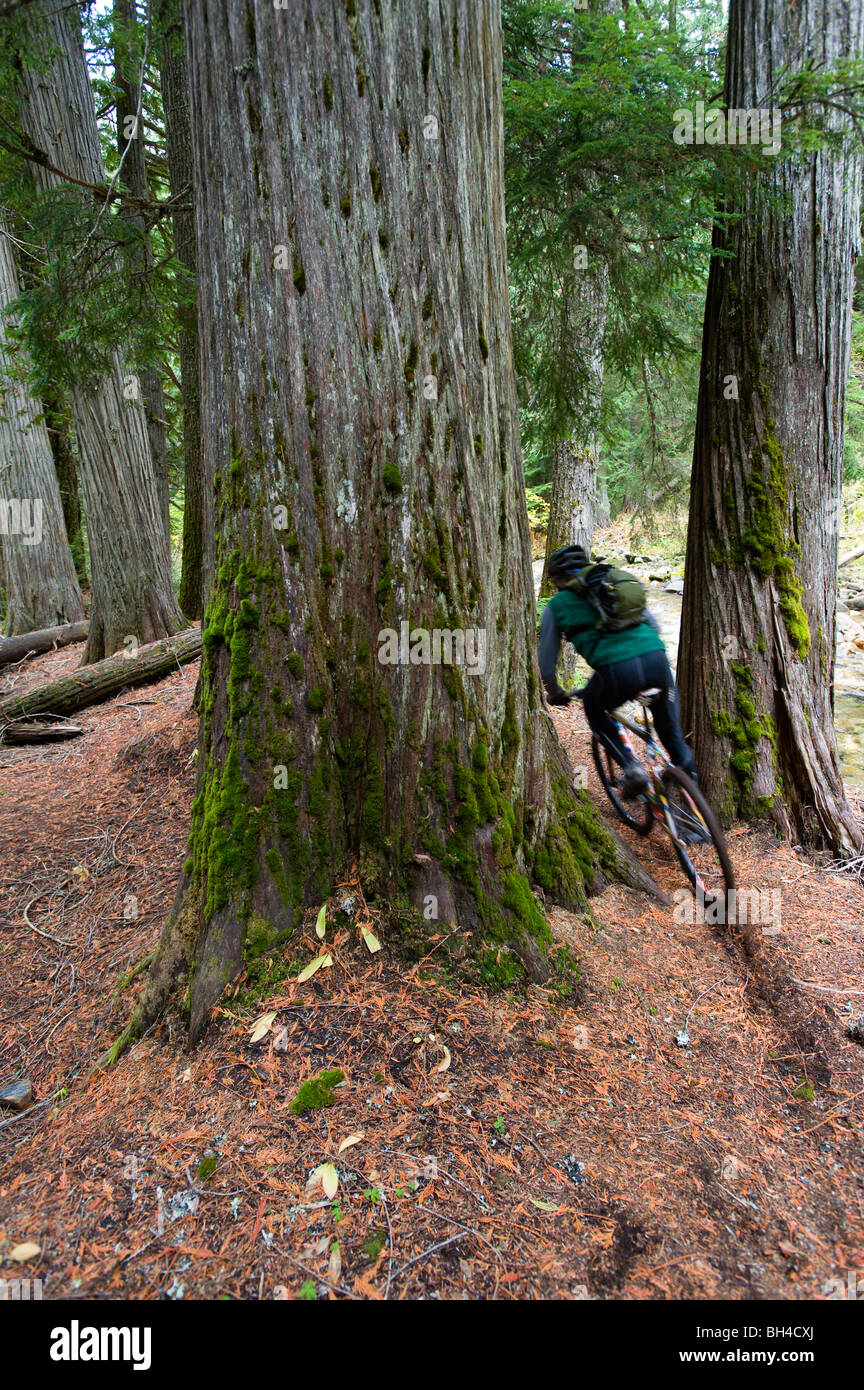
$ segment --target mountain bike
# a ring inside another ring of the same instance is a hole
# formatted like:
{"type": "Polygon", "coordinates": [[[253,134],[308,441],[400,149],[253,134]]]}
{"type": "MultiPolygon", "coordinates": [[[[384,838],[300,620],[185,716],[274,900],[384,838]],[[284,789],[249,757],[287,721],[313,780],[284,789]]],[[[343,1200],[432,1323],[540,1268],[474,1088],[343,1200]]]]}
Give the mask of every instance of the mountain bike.
{"type": "MultiPolygon", "coordinates": [[[[634,699],[642,708],[642,723],[636,723],[617,710],[608,714],[616,722],[623,743],[648,774],[649,788],[632,801],[625,801],[619,793],[625,771],[600,743],[596,735],[592,736],[592,755],[599,778],[619,818],[641,836],[648,836],[657,823],[668,835],[679,863],[698,900],[707,908],[721,898],[724,905],[730,901],[728,895],[734,887],[734,876],[724,835],[702,792],[681,768],[673,764],[659,742],[650,717],[651,701],[661,692],[652,688],[639,693],[634,699]]],[[[579,698],[582,692],[575,692],[572,698],[579,698]]]]}

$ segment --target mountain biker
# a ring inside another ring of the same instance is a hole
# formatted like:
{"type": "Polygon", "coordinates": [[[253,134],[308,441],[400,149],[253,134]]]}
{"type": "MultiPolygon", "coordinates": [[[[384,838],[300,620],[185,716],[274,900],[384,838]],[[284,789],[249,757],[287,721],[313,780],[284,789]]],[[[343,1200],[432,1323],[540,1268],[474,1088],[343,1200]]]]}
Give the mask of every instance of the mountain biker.
{"type": "Polygon", "coordinates": [[[617,726],[608,713],[650,687],[660,690],[651,705],[657,732],[672,761],[697,781],[696,763],[681,730],[677,689],[656,620],[645,608],[644,620],[621,631],[607,631],[599,624],[596,608],[572,589],[563,587],[592,563],[584,547],[573,545],[557,549],[549,559],[547,574],[557,590],[546,606],[541,619],[539,663],[549,705],[567,704],[572,697],[558,683],[556,671],[562,637],[569,640],[577,652],[594,668],[594,674],[580,693],[591,730],[625,772],[620,794],[631,800],[649,787],[648,775],[622,741],[617,726]]]}

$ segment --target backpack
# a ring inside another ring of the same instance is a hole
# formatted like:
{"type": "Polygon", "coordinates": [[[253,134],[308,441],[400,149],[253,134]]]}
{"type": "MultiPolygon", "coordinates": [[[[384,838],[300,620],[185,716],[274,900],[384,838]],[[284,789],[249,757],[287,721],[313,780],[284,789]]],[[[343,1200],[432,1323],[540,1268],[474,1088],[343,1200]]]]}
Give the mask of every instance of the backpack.
{"type": "Polygon", "coordinates": [[[615,568],[607,563],[592,563],[563,586],[586,600],[598,613],[597,628],[609,632],[619,632],[638,625],[645,621],[646,605],[646,594],[644,586],[635,576],[624,570],[615,568]]]}

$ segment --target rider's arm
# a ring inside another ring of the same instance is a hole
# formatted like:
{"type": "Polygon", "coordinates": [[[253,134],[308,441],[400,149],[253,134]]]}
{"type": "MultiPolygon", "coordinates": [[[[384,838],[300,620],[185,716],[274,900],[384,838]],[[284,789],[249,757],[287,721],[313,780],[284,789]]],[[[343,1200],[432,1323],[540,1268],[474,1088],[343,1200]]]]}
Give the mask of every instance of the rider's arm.
{"type": "Polygon", "coordinates": [[[568,702],[568,696],[557,681],[557,665],[562,637],[562,633],[557,624],[551,604],[546,605],[541,620],[539,647],[539,660],[540,670],[549,703],[555,704],[568,702]]]}

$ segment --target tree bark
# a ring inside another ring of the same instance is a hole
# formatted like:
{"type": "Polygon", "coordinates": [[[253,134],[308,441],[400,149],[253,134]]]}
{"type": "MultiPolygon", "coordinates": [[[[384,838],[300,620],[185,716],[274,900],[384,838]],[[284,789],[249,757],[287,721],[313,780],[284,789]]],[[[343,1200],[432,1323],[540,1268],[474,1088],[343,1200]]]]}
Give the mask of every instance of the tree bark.
{"type": "Polygon", "coordinates": [[[88,580],[85,537],[83,527],[77,458],[67,411],[62,393],[58,387],[43,396],[45,424],[54,460],[68,540],[79,583],[86,584],[88,580]]]}
{"type": "MultiPolygon", "coordinates": [[[[845,800],[833,725],[837,533],[854,267],[859,245],[860,161],[855,153],[822,150],[783,160],[751,179],[732,220],[715,228],[714,245],[732,255],[712,258],[707,295],[691,495],[679,669],[686,730],[691,730],[707,795],[728,815],[766,815],[795,840],[847,852],[860,843],[861,833],[845,800]]],[[[862,6],[807,0],[792,8],[764,0],[731,0],[725,98],[729,108],[762,107],[781,72],[861,54],[862,6]]]]}
{"type": "Polygon", "coordinates": [[[170,637],[141,648],[134,654],[119,653],[48,684],[0,700],[0,722],[44,713],[67,715],[110,698],[121,690],[160,679],[182,664],[197,659],[201,653],[201,631],[197,628],[188,628],[170,637]]]}
{"type": "MultiPolygon", "coordinates": [[[[84,618],[84,605],[66,532],[61,499],[50,443],[40,410],[26,386],[20,355],[5,340],[6,319],[0,326],[0,548],[7,602],[6,632],[8,636],[80,621],[84,618]]],[[[5,227],[0,222],[0,316],[20,292],[12,245],[5,227]]]]}
{"type": "MultiPolygon", "coordinates": [[[[556,549],[569,544],[582,544],[590,554],[598,506],[598,473],[600,452],[598,426],[605,372],[604,351],[609,285],[608,269],[605,263],[593,263],[580,270],[577,280],[578,293],[572,308],[571,349],[585,366],[585,386],[583,399],[573,402],[575,425],[569,438],[557,441],[554,447],[549,520],[541,594],[553,591],[547,577],[549,558],[556,549]]],[[[607,14],[618,13],[621,0],[593,0],[591,8],[607,14]]]]}
{"type": "Polygon", "coordinates": [[[187,7],[196,185],[208,194],[197,201],[206,497],[216,499],[208,525],[217,556],[204,633],[199,781],[184,877],[127,1038],[141,1028],[191,976],[190,1033],[194,1040],[227,982],[246,958],[278,943],[357,861],[368,891],[419,907],[431,894],[441,920],[458,922],[492,961],[506,943],[528,956],[548,942],[548,929],[531,891],[532,880],[564,902],[578,903],[616,857],[585,797],[571,793],[538,694],[535,612],[512,362],[504,245],[500,30],[496,0],[418,0],[411,5],[302,1],[280,10],[266,0],[191,0],[187,7]],[[466,664],[388,660],[403,620],[415,632],[447,629],[486,643],[485,660],[466,664]]]}
{"type": "MultiPolygon", "coordinates": [[[[169,553],[158,501],[158,495],[137,376],[127,369],[118,348],[111,373],[89,386],[74,384],[70,395],[76,430],[92,575],[90,632],[83,660],[86,665],[119,648],[130,635],[142,645],[178,630],[184,624],[172,591],[169,553]]],[[[48,154],[53,165],[73,177],[101,185],[104,173],[90,85],[76,15],[48,0],[35,0],[31,11],[54,58],[46,72],[24,69],[21,84],[21,121],[27,135],[48,154]]],[[[50,190],[63,181],[38,165],[34,174],[41,189],[50,190]]]]}
{"type": "Polygon", "coordinates": [[[8,637],[0,639],[0,667],[19,662],[29,655],[36,655],[67,645],[84,641],[87,634],[88,624],[85,620],[46,629],[30,631],[22,635],[8,637]]]}
{"type": "MultiPolygon", "coordinates": [[[[122,160],[120,182],[136,197],[144,200],[150,196],[146,159],[145,133],[141,95],[140,67],[143,48],[134,0],[113,0],[114,84],[117,92],[116,111],[118,153],[122,160]]],[[[138,374],[162,521],[167,543],[170,551],[169,475],[164,395],[161,370],[151,362],[138,363],[138,374]]],[[[121,213],[143,233],[139,261],[142,282],[153,267],[153,253],[142,214],[128,209],[121,213]]]]}
{"type": "Polygon", "coordinates": [[[199,336],[196,302],[197,261],[195,235],[194,178],[190,121],[188,70],[185,53],[181,0],[163,0],[160,10],[163,33],[160,51],[160,72],[171,195],[181,203],[172,218],[175,254],[184,272],[178,279],[178,314],[184,457],[184,495],[182,565],[179,599],[181,610],[190,618],[201,618],[204,604],[203,538],[203,499],[199,336]]]}
{"type": "Polygon", "coordinates": [[[574,436],[569,439],[557,442],[553,451],[553,472],[550,496],[550,511],[547,535],[545,565],[555,549],[568,544],[581,544],[590,552],[594,528],[597,493],[597,472],[599,457],[599,447],[595,439],[581,445],[574,436]]]}

